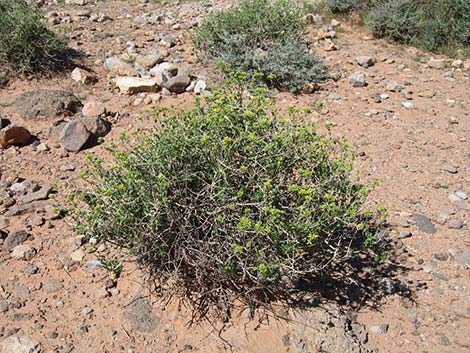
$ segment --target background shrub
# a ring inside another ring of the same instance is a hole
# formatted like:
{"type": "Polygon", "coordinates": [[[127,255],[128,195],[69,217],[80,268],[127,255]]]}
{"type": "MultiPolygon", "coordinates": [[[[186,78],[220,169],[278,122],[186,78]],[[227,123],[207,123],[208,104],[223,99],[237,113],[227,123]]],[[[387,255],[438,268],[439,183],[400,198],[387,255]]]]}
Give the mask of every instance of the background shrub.
{"type": "Polygon", "coordinates": [[[50,31],[46,26],[43,15],[37,7],[33,4],[29,4],[23,0],[0,0],[0,68],[5,71],[10,71],[12,75],[34,72],[54,71],[64,63],[64,56],[66,49],[66,42],[64,38],[50,31]]]}
{"type": "Polygon", "coordinates": [[[263,74],[265,82],[272,83],[281,88],[286,88],[294,92],[301,90],[306,83],[319,83],[325,76],[326,72],[325,68],[315,56],[307,52],[302,40],[304,28],[303,11],[302,7],[290,0],[242,0],[239,6],[225,11],[209,14],[195,35],[194,43],[208,58],[228,64],[235,70],[242,70],[252,76],[259,73],[263,74]]]}
{"type": "Polygon", "coordinates": [[[340,263],[339,281],[347,281],[347,263],[358,251],[364,255],[368,253],[367,247],[376,244],[370,221],[371,212],[363,212],[363,205],[369,190],[356,182],[352,175],[353,153],[343,141],[322,137],[299,109],[291,107],[285,115],[276,113],[272,101],[263,89],[257,89],[248,96],[244,94],[246,88],[227,84],[226,91],[216,90],[205,103],[197,102],[193,109],[169,114],[163,110],[157,111],[158,125],[155,129],[138,134],[134,140],[123,135],[124,149],[110,149],[116,159],[110,165],[92,157],[93,169],[89,177],[91,187],[81,194],[86,207],[78,206],[77,231],[110,242],[127,249],[152,271],[157,283],[168,289],[171,294],[178,293],[191,300],[204,313],[213,303],[226,310],[237,298],[252,303],[266,302],[271,295],[284,294],[297,287],[297,282],[325,271],[333,275],[333,269],[340,263]]]}
{"type": "Polygon", "coordinates": [[[402,43],[413,45],[423,49],[438,52],[455,53],[456,49],[470,46],[470,1],[466,0],[362,0],[355,1],[345,0],[324,0],[323,5],[332,13],[344,13],[355,11],[361,14],[368,29],[375,36],[381,38],[387,38],[402,43]]]}

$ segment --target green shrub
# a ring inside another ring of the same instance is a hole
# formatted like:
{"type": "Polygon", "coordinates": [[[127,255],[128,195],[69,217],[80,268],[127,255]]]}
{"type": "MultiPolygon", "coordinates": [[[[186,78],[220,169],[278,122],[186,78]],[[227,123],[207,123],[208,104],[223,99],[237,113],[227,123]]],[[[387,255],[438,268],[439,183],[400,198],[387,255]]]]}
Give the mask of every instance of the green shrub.
{"type": "Polygon", "coordinates": [[[416,0],[392,0],[380,4],[368,13],[367,13],[365,22],[367,27],[374,36],[381,38],[386,38],[403,43],[413,43],[419,35],[419,23],[422,16],[419,10],[416,0]]]}
{"type": "Polygon", "coordinates": [[[237,298],[251,303],[267,301],[269,296],[288,292],[295,288],[297,281],[330,270],[339,264],[344,273],[337,274],[339,279],[347,282],[347,261],[358,251],[364,255],[370,252],[366,247],[376,244],[370,220],[371,213],[362,211],[369,189],[356,183],[352,175],[353,154],[344,142],[319,135],[306,117],[307,112],[292,107],[284,114],[277,113],[265,90],[258,88],[247,94],[246,87],[227,84],[225,90],[216,90],[203,102],[196,101],[195,108],[170,114],[164,109],[156,111],[157,126],[147,131],[142,131],[133,137],[122,135],[123,148],[110,148],[115,158],[111,163],[90,156],[94,166],[88,177],[91,186],[81,193],[85,205],[78,204],[77,230],[86,236],[108,241],[127,249],[151,270],[157,282],[173,294],[178,293],[193,300],[202,311],[214,303],[226,308],[237,298]]]}
{"type": "Polygon", "coordinates": [[[274,83],[278,88],[285,88],[295,92],[300,90],[308,83],[316,83],[324,79],[326,72],[325,68],[315,56],[308,53],[302,41],[304,28],[303,12],[302,7],[290,0],[243,0],[239,6],[228,10],[211,14],[206,18],[196,34],[194,40],[195,46],[209,58],[229,65],[234,69],[246,72],[252,76],[261,73],[266,83],[274,83]]]}
{"type": "Polygon", "coordinates": [[[42,71],[53,71],[63,64],[64,60],[64,54],[66,50],[66,41],[61,37],[50,31],[45,24],[43,15],[35,5],[31,5],[23,0],[0,0],[0,69],[3,71],[8,71],[13,75],[42,71]]]}

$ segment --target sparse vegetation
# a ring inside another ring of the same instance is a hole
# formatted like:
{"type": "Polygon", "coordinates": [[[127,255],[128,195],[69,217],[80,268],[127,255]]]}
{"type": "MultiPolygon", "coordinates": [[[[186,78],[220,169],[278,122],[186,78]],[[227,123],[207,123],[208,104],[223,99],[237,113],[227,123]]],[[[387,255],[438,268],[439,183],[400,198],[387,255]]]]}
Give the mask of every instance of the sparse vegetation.
{"type": "Polygon", "coordinates": [[[302,40],[304,28],[303,11],[301,6],[290,0],[243,0],[239,6],[225,11],[209,14],[195,35],[194,42],[206,58],[228,64],[234,69],[246,72],[252,77],[262,78],[266,83],[295,92],[299,91],[308,83],[317,83],[324,79],[326,71],[324,66],[315,55],[308,52],[302,40]]]}
{"type": "Polygon", "coordinates": [[[9,72],[9,77],[3,77],[6,79],[12,76],[33,72],[49,72],[54,71],[63,66],[65,53],[67,48],[65,39],[61,36],[49,30],[45,24],[43,15],[35,5],[22,0],[0,0],[0,69],[5,72],[9,72]]]}
{"type": "Polygon", "coordinates": [[[376,37],[390,39],[401,43],[413,45],[426,50],[455,54],[456,50],[470,47],[470,2],[466,0],[402,0],[380,1],[375,0],[365,1],[350,1],[326,0],[323,4],[328,10],[334,13],[347,13],[353,11],[359,12],[363,18],[366,26],[376,37]]]}
{"type": "MultiPolygon", "coordinates": [[[[91,156],[93,168],[89,176],[90,188],[79,194],[86,207],[77,207],[77,231],[87,236],[110,242],[127,249],[151,270],[157,282],[171,294],[177,293],[192,300],[203,316],[214,303],[224,315],[236,298],[251,303],[266,303],[270,298],[297,290],[299,283],[326,271],[340,282],[347,280],[350,269],[347,261],[359,253],[367,257],[380,247],[371,212],[362,209],[370,189],[357,183],[352,174],[354,154],[343,141],[321,136],[306,116],[310,111],[291,107],[284,115],[276,111],[272,100],[263,88],[250,88],[251,94],[246,96],[246,87],[237,83],[227,84],[224,90],[220,89],[190,110],[174,113],[160,108],[155,115],[159,125],[150,131],[141,131],[133,137],[123,134],[121,138],[126,148],[110,149],[115,158],[112,164],[91,156]]],[[[246,74],[238,72],[236,82],[246,79],[246,74]]],[[[378,209],[382,216],[386,210],[378,209]]]]}

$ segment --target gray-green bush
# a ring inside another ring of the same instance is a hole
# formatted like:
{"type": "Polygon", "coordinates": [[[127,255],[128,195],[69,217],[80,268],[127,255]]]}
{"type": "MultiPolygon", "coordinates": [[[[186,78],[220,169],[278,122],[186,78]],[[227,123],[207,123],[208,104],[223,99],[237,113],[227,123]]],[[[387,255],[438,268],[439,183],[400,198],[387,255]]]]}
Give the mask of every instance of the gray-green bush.
{"type": "Polygon", "coordinates": [[[380,38],[386,38],[403,43],[413,45],[430,51],[452,53],[461,48],[468,48],[470,44],[470,0],[371,0],[353,1],[325,0],[325,4],[330,11],[343,13],[353,11],[359,12],[362,16],[367,27],[371,33],[380,38]]]}
{"type": "Polygon", "coordinates": [[[246,72],[252,76],[263,77],[266,83],[270,84],[296,92],[300,90],[308,83],[317,83],[324,79],[326,74],[325,67],[316,56],[308,52],[303,42],[304,28],[303,11],[300,5],[291,0],[242,0],[239,6],[228,10],[209,14],[195,35],[194,40],[195,45],[206,58],[227,64],[234,69],[246,72]]]}
{"type": "MultiPolygon", "coordinates": [[[[352,172],[354,154],[343,141],[321,136],[306,116],[310,111],[293,108],[282,114],[277,112],[265,89],[256,88],[247,96],[245,86],[226,83],[225,90],[217,89],[203,102],[197,101],[194,108],[184,111],[156,110],[158,125],[153,129],[139,133],[133,138],[123,134],[123,147],[110,149],[115,158],[111,163],[90,156],[93,168],[86,178],[90,186],[80,193],[83,204],[77,203],[77,230],[87,236],[110,242],[131,251],[153,274],[156,282],[172,294],[176,293],[188,298],[203,312],[214,305],[223,311],[238,299],[250,303],[265,303],[272,297],[298,290],[297,282],[326,272],[339,282],[347,282],[351,272],[347,261],[359,253],[366,258],[373,255],[378,243],[371,212],[363,207],[370,189],[358,183],[352,172]]],[[[237,73],[237,80],[247,74],[237,73]]]]}
{"type": "Polygon", "coordinates": [[[47,72],[54,71],[64,65],[64,56],[67,48],[65,39],[61,36],[56,34],[48,29],[45,23],[43,15],[37,7],[33,4],[29,4],[23,0],[0,0],[0,67],[2,71],[9,72],[10,76],[23,74],[33,72],[47,72]]]}

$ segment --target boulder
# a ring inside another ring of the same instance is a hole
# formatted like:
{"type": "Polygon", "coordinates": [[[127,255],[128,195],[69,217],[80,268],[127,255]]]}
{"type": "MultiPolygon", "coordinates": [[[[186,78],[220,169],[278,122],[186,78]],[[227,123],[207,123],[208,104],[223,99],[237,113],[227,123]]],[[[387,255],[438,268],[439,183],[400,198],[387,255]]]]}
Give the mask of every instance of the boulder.
{"type": "Polygon", "coordinates": [[[62,115],[72,115],[79,111],[82,105],[79,99],[70,91],[56,90],[38,90],[26,92],[17,97],[14,104],[17,116],[26,119],[47,119],[56,117],[62,115]]]}
{"type": "Polygon", "coordinates": [[[10,125],[0,131],[0,145],[4,148],[14,145],[26,145],[31,142],[32,136],[29,131],[25,128],[20,126],[10,125]]]}
{"type": "Polygon", "coordinates": [[[72,152],[77,152],[81,150],[88,141],[91,135],[91,134],[86,127],[81,121],[77,120],[73,120],[67,123],[61,132],[60,137],[61,144],[63,148],[67,151],[72,152]]]}
{"type": "Polygon", "coordinates": [[[166,51],[156,51],[158,52],[143,54],[145,55],[137,55],[135,62],[135,64],[139,65],[147,70],[162,62],[167,55],[168,57],[168,52],[166,51]]]}

